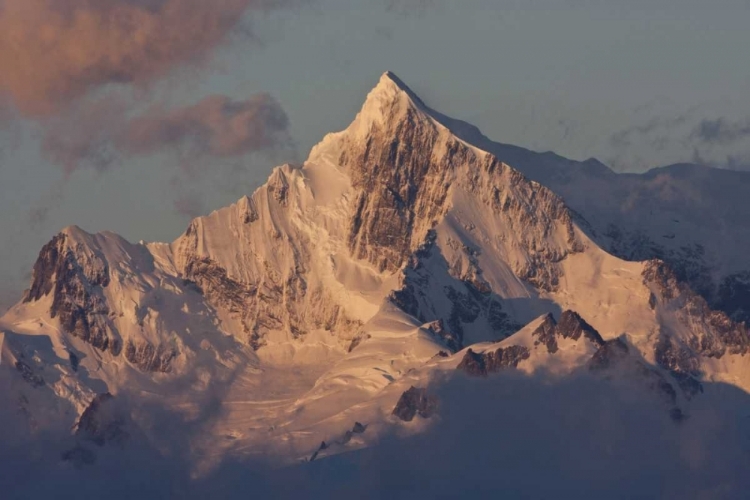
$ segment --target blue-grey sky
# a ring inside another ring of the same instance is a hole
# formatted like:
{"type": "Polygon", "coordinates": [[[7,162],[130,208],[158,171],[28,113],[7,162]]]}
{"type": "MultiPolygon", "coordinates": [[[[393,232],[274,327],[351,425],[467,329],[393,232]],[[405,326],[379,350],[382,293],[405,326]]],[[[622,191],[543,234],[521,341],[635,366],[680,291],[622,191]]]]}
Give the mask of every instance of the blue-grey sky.
{"type": "MultiPolygon", "coordinates": [[[[74,223],[89,231],[114,230],[130,240],[171,240],[182,232],[190,217],[230,203],[261,184],[275,164],[305,159],[308,149],[326,133],[345,128],[383,71],[393,70],[433,108],[475,124],[495,140],[582,159],[594,156],[620,171],[637,171],[681,161],[697,161],[733,169],[750,166],[750,2],[746,0],[514,0],[223,0],[202,4],[192,0],[102,0],[102,11],[122,5],[147,17],[133,17],[147,27],[139,35],[160,49],[121,53],[120,47],[129,47],[128,30],[112,41],[112,26],[71,30],[49,21],[61,38],[52,53],[35,39],[45,31],[22,23],[55,8],[81,9],[84,0],[30,0],[22,8],[17,0],[0,0],[0,43],[0,62],[15,69],[0,79],[3,124],[0,139],[0,310],[19,297],[40,247],[62,227],[74,223]],[[166,5],[202,5],[174,10],[172,17],[158,13],[166,5]],[[243,15],[240,26],[216,14],[223,9],[230,16],[243,15]],[[217,22],[196,27],[196,22],[216,15],[217,22]],[[86,56],[99,63],[75,67],[86,56]],[[69,59],[55,66],[61,49],[69,59]]],[[[108,17],[96,13],[90,18],[94,24],[108,17]]]]}

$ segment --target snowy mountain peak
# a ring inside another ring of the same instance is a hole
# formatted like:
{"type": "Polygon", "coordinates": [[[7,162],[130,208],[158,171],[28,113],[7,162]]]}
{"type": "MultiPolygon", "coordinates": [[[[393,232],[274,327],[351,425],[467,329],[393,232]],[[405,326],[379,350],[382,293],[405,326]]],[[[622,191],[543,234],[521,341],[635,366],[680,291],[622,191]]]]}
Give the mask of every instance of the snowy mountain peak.
{"type": "Polygon", "coordinates": [[[222,419],[201,430],[202,445],[221,447],[229,441],[266,444],[272,438],[288,453],[304,451],[357,422],[376,422],[389,413],[407,386],[428,380],[432,369],[459,364],[449,353],[472,347],[470,360],[481,361],[473,354],[491,351],[499,366],[554,368],[555,373],[569,372],[621,336],[635,355],[660,367],[689,389],[703,372],[725,375],[750,388],[739,361],[750,347],[746,326],[713,311],[661,265],[621,260],[601,249],[557,194],[498,159],[473,128],[429,109],[395,74],[385,72],[348,129],[326,136],[301,166],[278,166],[253,194],[191,222],[186,231],[172,243],[131,244],[113,233],[89,234],[74,226],[65,229],[41,250],[27,297],[0,320],[5,339],[0,354],[14,365],[24,393],[47,386],[54,395],[76,393],[78,413],[97,394],[131,393],[135,402],[152,393],[159,403],[183,408],[207,396],[254,403],[222,407],[222,419]]]}
{"type": "Polygon", "coordinates": [[[393,130],[397,125],[405,120],[432,121],[429,115],[428,109],[417,95],[393,73],[387,71],[381,77],[378,83],[368,94],[358,114],[346,130],[326,136],[322,143],[316,146],[311,153],[311,158],[319,156],[319,151],[340,147],[338,144],[344,136],[353,141],[365,141],[373,131],[382,130],[393,130]]]}
{"type": "Polygon", "coordinates": [[[392,97],[399,95],[404,95],[417,104],[424,107],[424,104],[420,98],[396,75],[390,71],[386,71],[381,77],[378,83],[371,92],[367,99],[377,96],[392,97]]]}

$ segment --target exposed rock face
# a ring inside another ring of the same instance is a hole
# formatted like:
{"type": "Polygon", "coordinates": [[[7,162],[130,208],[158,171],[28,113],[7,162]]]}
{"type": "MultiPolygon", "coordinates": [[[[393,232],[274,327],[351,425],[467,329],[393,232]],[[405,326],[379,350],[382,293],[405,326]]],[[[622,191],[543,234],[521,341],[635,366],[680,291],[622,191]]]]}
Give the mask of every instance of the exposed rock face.
{"type": "Polygon", "coordinates": [[[32,284],[23,301],[28,302],[36,301],[49,294],[55,285],[54,278],[63,259],[59,253],[64,250],[64,243],[65,237],[62,235],[56,235],[53,239],[42,248],[33,269],[32,284]]]}
{"type": "MultiPolygon", "coordinates": [[[[544,187],[529,180],[491,155],[476,150],[449,133],[431,117],[433,112],[397,78],[386,74],[346,134],[334,134],[327,146],[341,152],[336,162],[350,175],[355,191],[348,240],[351,252],[355,257],[369,261],[379,269],[396,272],[423,243],[429,233],[450,208],[450,200],[460,191],[478,199],[490,211],[502,218],[509,232],[513,234],[519,247],[528,250],[523,258],[513,263],[513,271],[522,279],[540,288],[553,290],[558,284],[560,268],[548,264],[559,262],[568,255],[582,250],[583,246],[576,234],[571,214],[560,198],[544,187]],[[552,241],[559,230],[564,234],[564,241],[552,241]]],[[[481,293],[488,292],[480,273],[469,273],[457,279],[470,281],[481,293]]]]}
{"type": "Polygon", "coordinates": [[[71,367],[75,373],[76,370],[77,372],[80,362],[80,361],[78,357],[74,352],[70,351],[69,350],[68,356],[69,354],[69,360],[71,367]]]}
{"type": "Polygon", "coordinates": [[[679,339],[666,330],[655,345],[655,356],[659,365],[671,371],[679,372],[689,375],[694,375],[698,372],[700,363],[698,355],[720,358],[726,353],[737,354],[746,354],[750,348],[750,334],[745,324],[732,321],[725,313],[711,309],[704,298],[693,291],[678,279],[674,272],[661,260],[649,261],[643,272],[644,284],[650,287],[657,303],[666,309],[678,311],[680,321],[693,333],[687,338],[679,339]]]}
{"type": "Polygon", "coordinates": [[[601,234],[610,240],[605,248],[613,254],[621,258],[632,261],[661,260],[671,269],[675,277],[705,299],[712,308],[723,312],[734,321],[750,324],[750,270],[726,275],[717,283],[712,276],[715,271],[703,245],[698,243],[684,245],[679,248],[669,248],[652,239],[641,231],[624,231],[612,223],[601,234]]]}
{"type": "MultiPolygon", "coordinates": [[[[279,318],[271,315],[263,316],[253,314],[253,304],[259,300],[258,296],[259,292],[256,286],[244,284],[228,277],[226,270],[209,258],[204,257],[188,260],[184,270],[185,279],[194,284],[214,307],[219,307],[242,319],[249,343],[255,350],[263,345],[261,328],[279,328],[283,326],[279,318]]],[[[280,286],[276,285],[265,288],[263,297],[279,299],[282,293],[280,286]]],[[[194,230],[191,224],[186,233],[189,237],[194,230]]]]}
{"type": "Polygon", "coordinates": [[[372,337],[368,333],[364,332],[360,332],[353,338],[347,350],[350,353],[355,349],[363,342],[367,340],[372,337]]]}
{"type": "Polygon", "coordinates": [[[429,231],[425,241],[412,256],[404,270],[402,287],[390,295],[391,302],[423,323],[429,322],[432,333],[442,340],[448,348],[455,352],[461,349],[464,344],[465,328],[470,325],[474,329],[484,327],[491,331],[491,339],[500,340],[515,332],[521,326],[510,318],[504,311],[500,298],[494,295],[489,285],[478,278],[482,274],[476,265],[473,273],[473,279],[448,264],[436,243],[435,231],[429,231]],[[441,289],[442,294],[435,293],[441,289]]]}
{"type": "Polygon", "coordinates": [[[423,418],[429,418],[433,415],[437,408],[438,402],[434,396],[428,394],[425,388],[417,388],[412,386],[411,388],[403,393],[392,413],[396,417],[403,421],[410,422],[418,415],[423,418]]]}
{"type": "Polygon", "coordinates": [[[659,395],[666,404],[674,406],[677,402],[677,393],[672,385],[663,374],[658,371],[639,362],[636,365],[637,373],[648,387],[659,395]]]}
{"type": "Polygon", "coordinates": [[[241,213],[242,220],[244,224],[251,224],[259,219],[259,215],[257,207],[254,200],[246,195],[244,198],[240,200],[239,206],[241,213]]]}
{"type": "Polygon", "coordinates": [[[135,342],[132,340],[127,340],[124,354],[127,360],[143,372],[156,372],[167,373],[171,371],[171,363],[178,354],[177,348],[160,345],[156,347],[148,341],[135,342]]]}
{"type": "Polygon", "coordinates": [[[735,321],[750,324],[750,271],[746,271],[729,275],[724,278],[719,286],[716,298],[711,305],[726,313],[735,321]]]}
{"type": "Polygon", "coordinates": [[[125,429],[125,419],[119,414],[114,401],[114,396],[108,393],[104,393],[96,396],[82,414],[76,426],[76,435],[91,441],[100,446],[110,442],[121,444],[129,437],[125,429]]]}
{"type": "Polygon", "coordinates": [[[670,371],[682,373],[690,375],[699,373],[700,367],[700,355],[694,351],[676,341],[663,333],[655,344],[654,352],[656,361],[658,365],[670,371]]]}
{"type": "Polygon", "coordinates": [[[705,261],[705,248],[699,244],[684,246],[678,249],[668,248],[651,238],[641,231],[626,231],[613,224],[609,224],[601,234],[610,240],[607,250],[613,254],[626,260],[633,261],[662,260],[668,264],[680,281],[687,283],[693,290],[707,298],[713,296],[713,287],[711,275],[712,269],[705,261]]]}
{"type": "Polygon", "coordinates": [[[289,180],[282,169],[276,169],[266,184],[266,188],[271,198],[273,198],[280,205],[285,207],[288,206],[289,188],[289,180]]]}
{"type": "Polygon", "coordinates": [[[493,351],[482,353],[475,352],[471,349],[468,349],[457,369],[461,370],[472,376],[486,376],[491,373],[495,373],[508,368],[516,368],[520,362],[530,357],[530,352],[526,347],[518,346],[511,346],[504,348],[499,348],[493,351]]]}
{"type": "Polygon", "coordinates": [[[324,440],[319,446],[317,450],[312,454],[309,460],[311,462],[315,460],[317,458],[321,451],[328,449],[328,445],[327,444],[324,440]]]}
{"type": "Polygon", "coordinates": [[[359,422],[355,422],[354,426],[343,434],[340,438],[328,441],[323,441],[313,453],[309,459],[309,461],[313,461],[319,457],[320,453],[336,446],[345,446],[357,435],[363,434],[366,430],[368,426],[359,422]]]}
{"type": "Polygon", "coordinates": [[[21,375],[24,380],[36,388],[44,386],[45,382],[42,376],[35,373],[33,369],[29,365],[24,362],[19,360],[15,364],[15,368],[21,375]]]}
{"type": "MultiPolygon", "coordinates": [[[[265,255],[251,246],[242,249],[242,259],[232,254],[232,260],[222,263],[208,255],[204,234],[220,224],[209,218],[195,219],[176,245],[176,259],[179,271],[184,279],[195,286],[213,308],[227,313],[240,323],[244,337],[238,334],[238,339],[249,344],[256,350],[266,345],[266,335],[272,331],[285,331],[295,340],[314,329],[335,330],[342,339],[351,340],[361,323],[348,317],[342,307],[321,284],[310,283],[309,270],[312,258],[310,253],[313,243],[305,240],[299,241],[291,235],[284,233],[270,218],[267,205],[271,203],[280,210],[293,210],[288,175],[276,169],[271,184],[265,192],[261,190],[232,207],[241,223],[234,231],[247,231],[244,235],[252,245],[254,240],[272,238],[278,241],[275,255],[265,255]],[[261,214],[260,207],[266,203],[266,212],[261,214]]],[[[211,251],[219,252],[225,247],[219,246],[211,251]]]]}
{"type": "MultiPolygon", "coordinates": [[[[627,377],[631,377],[658,396],[661,401],[670,408],[669,413],[671,419],[679,423],[686,418],[682,410],[676,406],[678,404],[677,393],[671,379],[657,367],[651,366],[631,355],[630,349],[624,338],[617,338],[602,343],[597,351],[588,362],[588,369],[593,372],[608,372],[617,368],[622,368],[627,377]]],[[[688,400],[693,395],[691,386],[687,382],[684,389],[677,378],[679,386],[688,400]]],[[[691,380],[700,386],[698,382],[691,378],[691,380]]]]}
{"type": "Polygon", "coordinates": [[[593,371],[610,369],[618,364],[628,357],[629,353],[629,348],[625,341],[620,338],[616,338],[603,343],[589,361],[589,369],[593,371]]]}
{"type": "Polygon", "coordinates": [[[429,323],[427,326],[428,331],[436,338],[442,340],[451,351],[455,352],[459,349],[459,344],[455,336],[450,331],[446,329],[445,325],[442,319],[437,320],[429,323]]]}
{"type": "Polygon", "coordinates": [[[108,264],[102,257],[84,248],[71,248],[67,235],[61,233],[53,238],[41,251],[34,267],[32,285],[23,302],[39,301],[42,297],[54,293],[49,316],[59,318],[62,328],[67,332],[103,351],[109,351],[115,356],[119,354],[122,344],[118,333],[108,316],[110,311],[102,291],[110,282],[108,264]]]}
{"type": "Polygon", "coordinates": [[[563,312],[556,328],[556,333],[564,338],[571,339],[575,341],[579,340],[582,336],[590,342],[598,346],[604,345],[604,341],[598,332],[591,326],[577,313],[573,311],[568,310],[563,312]]]}
{"type": "Polygon", "coordinates": [[[549,314],[544,318],[542,322],[532,334],[532,337],[537,338],[536,342],[543,344],[547,347],[547,351],[552,354],[556,353],[558,349],[557,337],[578,341],[582,337],[596,346],[601,346],[605,343],[599,333],[584,320],[574,311],[567,310],[562,313],[559,323],[555,321],[553,316],[549,314]]]}
{"type": "Polygon", "coordinates": [[[683,394],[688,400],[702,392],[703,394],[703,386],[697,379],[690,375],[680,372],[671,371],[671,375],[676,381],[683,394]]]}
{"type": "Polygon", "coordinates": [[[547,351],[552,354],[557,353],[558,347],[556,337],[556,328],[557,324],[552,314],[547,314],[540,325],[532,333],[532,337],[537,338],[536,342],[543,344],[547,347],[547,351]]]}
{"type": "Polygon", "coordinates": [[[349,171],[356,191],[348,241],[353,256],[370,261],[381,270],[395,272],[424,238],[429,227],[423,223],[434,220],[442,213],[451,183],[451,166],[468,160],[466,149],[455,145],[439,157],[433,155],[439,135],[434,124],[422,119],[416,109],[393,99],[382,112],[386,119],[376,124],[363,145],[344,148],[338,162],[349,171]],[[387,118],[402,115],[394,121],[387,118]]]}

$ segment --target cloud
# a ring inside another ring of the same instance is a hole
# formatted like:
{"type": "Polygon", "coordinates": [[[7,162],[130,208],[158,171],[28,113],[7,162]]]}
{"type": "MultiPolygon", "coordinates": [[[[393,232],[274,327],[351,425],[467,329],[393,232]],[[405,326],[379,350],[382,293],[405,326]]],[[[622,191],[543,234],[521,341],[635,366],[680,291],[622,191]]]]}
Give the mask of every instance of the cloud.
{"type": "Polygon", "coordinates": [[[634,115],[632,125],[610,134],[608,143],[612,155],[607,160],[615,169],[626,170],[635,170],[653,167],[653,159],[647,163],[644,158],[651,157],[661,158],[662,164],[687,162],[737,170],[747,170],[750,165],[750,118],[735,120],[723,117],[712,119],[706,118],[699,104],[681,112],[655,110],[653,105],[638,107],[634,114],[647,113],[651,116],[640,118],[634,115]]]}
{"type": "Polygon", "coordinates": [[[610,136],[610,144],[615,147],[621,148],[631,146],[633,141],[639,138],[648,138],[659,132],[659,135],[655,138],[651,138],[652,143],[661,144],[669,140],[667,135],[675,129],[684,125],[688,120],[687,115],[678,115],[680,116],[666,117],[656,116],[643,123],[631,126],[616,132],[610,136]]]}
{"type": "Polygon", "coordinates": [[[250,11],[265,11],[290,5],[296,0],[0,0],[0,93],[5,93],[24,115],[37,117],[52,115],[93,90],[111,84],[144,84],[167,75],[177,65],[201,63],[240,24],[244,14],[250,11]]]}
{"type": "Polygon", "coordinates": [[[690,137],[701,141],[705,143],[723,145],[750,138],[750,119],[742,121],[730,121],[725,118],[711,119],[703,119],[693,130],[690,137]]]}
{"type": "Polygon", "coordinates": [[[209,96],[196,103],[184,107],[167,109],[161,106],[152,107],[143,113],[131,117],[127,116],[127,103],[112,96],[87,101],[61,116],[48,121],[45,127],[42,144],[44,152],[54,162],[62,166],[68,175],[80,168],[91,168],[97,171],[104,171],[124,159],[154,154],[164,151],[175,151],[192,160],[214,157],[227,158],[262,152],[272,152],[289,146],[291,142],[288,131],[289,119],[280,104],[267,93],[259,93],[246,100],[235,100],[223,95],[209,96]]]}
{"type": "Polygon", "coordinates": [[[266,150],[271,150],[288,143],[288,117],[277,101],[268,94],[262,93],[243,101],[235,101],[226,96],[220,95],[209,96],[194,105],[174,110],[153,108],[128,123],[126,133],[118,140],[123,149],[134,154],[151,154],[165,147],[187,148],[191,154],[231,157],[266,150]]]}
{"type": "Polygon", "coordinates": [[[42,150],[52,162],[62,166],[67,176],[80,167],[88,167],[98,171],[104,171],[119,159],[112,140],[121,133],[125,123],[126,103],[116,95],[108,94],[102,97],[90,100],[72,108],[60,116],[47,120],[43,126],[42,150]]]}
{"type": "Polygon", "coordinates": [[[61,201],[60,189],[76,170],[85,169],[103,173],[141,157],[164,154],[172,160],[159,163],[175,170],[170,192],[174,193],[173,207],[178,214],[193,217],[205,212],[204,202],[194,191],[198,183],[207,177],[208,169],[229,186],[222,191],[230,191],[240,187],[246,188],[244,166],[248,155],[260,155],[264,158],[275,159],[278,154],[294,155],[294,146],[289,133],[289,118],[281,105],[269,94],[259,93],[245,100],[235,100],[223,95],[213,95],[182,107],[153,106],[140,114],[129,114],[130,100],[116,93],[96,99],[87,99],[59,116],[47,119],[41,126],[43,153],[54,163],[62,167],[65,176],[56,188],[56,198],[45,197],[43,205],[31,208],[27,216],[32,228],[46,224],[54,203],[61,201]]]}
{"type": "MultiPolygon", "coordinates": [[[[748,487],[750,419],[746,418],[749,395],[734,386],[703,381],[705,391],[690,402],[687,419],[678,424],[669,417],[667,405],[637,381],[599,378],[582,372],[564,378],[508,372],[486,379],[451,378],[443,387],[433,387],[440,399],[439,417],[394,429],[368,448],[281,468],[255,447],[255,455],[229,454],[208,474],[195,474],[195,464],[201,458],[193,445],[221,416],[219,403],[229,385],[212,378],[211,396],[200,402],[201,415],[193,421],[154,400],[144,404],[130,397],[145,430],[159,446],[133,439],[120,448],[96,448],[97,462],[80,469],[60,466],[55,436],[29,436],[12,404],[0,408],[0,464],[6,474],[0,475],[0,486],[9,498],[133,498],[249,498],[309,498],[350,499],[408,498],[414,500],[440,498],[652,498],[657,491],[661,498],[742,498],[748,487]],[[423,432],[407,437],[416,427],[430,424],[423,432]]],[[[175,381],[176,387],[191,380],[175,381]]]]}

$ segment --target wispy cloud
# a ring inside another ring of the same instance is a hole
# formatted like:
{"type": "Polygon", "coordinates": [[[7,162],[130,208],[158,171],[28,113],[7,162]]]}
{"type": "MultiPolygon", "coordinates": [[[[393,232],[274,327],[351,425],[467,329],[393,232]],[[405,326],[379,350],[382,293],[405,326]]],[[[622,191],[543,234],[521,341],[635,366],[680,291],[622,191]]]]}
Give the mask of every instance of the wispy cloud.
{"type": "Polygon", "coordinates": [[[610,143],[616,147],[630,147],[634,141],[646,137],[652,142],[663,143],[674,130],[684,125],[688,122],[688,115],[678,115],[680,116],[666,117],[658,116],[650,118],[646,122],[633,125],[616,132],[610,136],[610,143]],[[659,136],[654,137],[655,133],[659,136]]]}
{"type": "Polygon", "coordinates": [[[613,154],[606,160],[618,170],[638,170],[657,166],[643,161],[643,156],[665,157],[670,163],[689,162],[717,167],[746,170],[750,165],[750,119],[734,119],[726,117],[706,118],[700,106],[695,106],[682,112],[656,110],[650,104],[634,111],[633,124],[625,128],[616,131],[609,136],[609,148],[613,154]],[[649,116],[643,117],[646,112],[649,116]]]}
{"type": "Polygon", "coordinates": [[[278,148],[289,142],[288,132],[289,120],[281,105],[270,94],[262,93],[240,102],[221,95],[210,96],[193,105],[177,109],[152,108],[128,123],[126,133],[117,140],[125,151],[137,154],[149,154],[166,147],[186,148],[191,154],[229,157],[278,148]]]}
{"type": "Polygon", "coordinates": [[[138,115],[127,117],[127,103],[111,96],[89,101],[46,123],[43,139],[43,150],[52,161],[62,166],[67,175],[80,168],[92,168],[98,171],[104,171],[124,158],[154,154],[165,151],[177,151],[187,158],[199,159],[213,156],[223,158],[244,156],[251,153],[272,152],[289,146],[291,142],[288,131],[289,119],[280,104],[269,94],[259,93],[246,100],[234,100],[222,95],[212,95],[188,106],[173,108],[155,106],[138,115]]]}
{"type": "Polygon", "coordinates": [[[691,139],[698,140],[705,143],[723,145],[750,138],[750,119],[739,121],[733,121],[723,118],[701,120],[695,127],[690,135],[691,139]]]}

